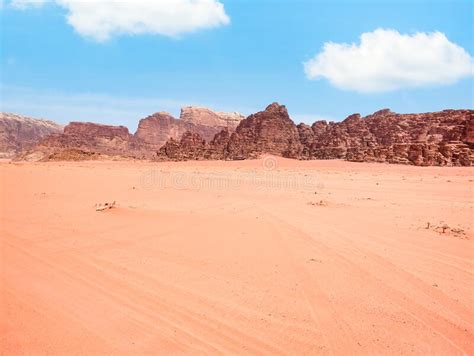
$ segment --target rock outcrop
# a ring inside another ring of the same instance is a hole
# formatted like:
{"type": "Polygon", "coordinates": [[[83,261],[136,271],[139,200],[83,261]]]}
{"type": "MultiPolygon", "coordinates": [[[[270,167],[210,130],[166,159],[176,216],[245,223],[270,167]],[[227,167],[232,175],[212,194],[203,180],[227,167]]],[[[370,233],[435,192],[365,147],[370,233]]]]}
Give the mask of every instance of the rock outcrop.
{"type": "Polygon", "coordinates": [[[61,133],[64,127],[52,121],[31,118],[8,113],[0,113],[0,158],[10,158],[24,151],[32,148],[43,138],[53,133],[61,133]]]}
{"type": "Polygon", "coordinates": [[[251,115],[246,119],[241,121],[235,132],[231,135],[227,150],[227,157],[231,159],[243,159],[260,156],[264,153],[272,154],[290,158],[299,158],[303,149],[299,139],[299,134],[296,126],[289,116],[286,107],[277,103],[273,103],[267,107],[264,111],[251,115]]]}
{"type": "Polygon", "coordinates": [[[138,128],[134,136],[136,147],[144,151],[158,151],[166,142],[169,139],[179,140],[184,133],[188,131],[199,134],[206,140],[211,140],[216,133],[220,132],[223,128],[222,126],[201,125],[198,118],[195,123],[191,117],[177,119],[165,112],[160,112],[143,119],[139,123],[138,128]]]}
{"type": "Polygon", "coordinates": [[[208,148],[206,141],[197,133],[186,131],[183,135],[179,141],[172,138],[166,142],[164,146],[160,149],[157,156],[165,159],[178,160],[195,160],[204,159],[208,148]]]}
{"type": "MultiPolygon", "coordinates": [[[[474,110],[447,110],[439,112],[419,114],[396,114],[386,108],[363,118],[358,114],[351,115],[340,123],[317,121],[311,126],[304,124],[295,125],[289,116],[285,107],[274,102],[263,111],[252,115],[241,121],[233,134],[223,130],[208,143],[202,144],[202,135],[197,141],[196,153],[191,159],[244,159],[256,157],[266,153],[297,159],[343,159],[360,162],[382,162],[417,165],[466,166],[474,165],[474,110]]],[[[173,160],[182,157],[189,159],[193,142],[188,142],[183,146],[181,142],[173,141],[173,160]]],[[[166,158],[166,151],[160,151],[161,159],[166,158]]]]}
{"type": "Polygon", "coordinates": [[[65,126],[63,133],[50,135],[41,140],[32,151],[28,151],[21,157],[25,159],[50,160],[59,159],[78,160],[101,155],[108,156],[116,156],[133,157],[132,137],[127,128],[123,126],[115,126],[84,122],[72,122],[65,126]]]}
{"type": "Polygon", "coordinates": [[[220,129],[226,128],[231,131],[235,130],[238,125],[245,117],[237,112],[230,113],[220,112],[214,112],[206,108],[188,106],[181,109],[180,118],[181,119],[186,122],[192,123],[196,125],[201,125],[219,128],[220,129]]]}
{"type": "Polygon", "coordinates": [[[179,120],[169,114],[164,112],[156,113],[146,118],[140,120],[137,131],[134,136],[134,146],[141,156],[148,158],[152,158],[155,153],[171,138],[178,143],[185,132],[195,133],[199,135],[207,141],[211,141],[215,135],[224,129],[232,132],[244,117],[237,113],[232,113],[214,112],[208,109],[188,106],[181,109],[181,114],[179,120]]]}
{"type": "Polygon", "coordinates": [[[34,159],[52,159],[66,157],[87,158],[93,152],[103,156],[112,156],[131,157],[139,159],[155,159],[158,151],[170,138],[179,142],[184,133],[189,132],[197,134],[207,141],[211,141],[218,132],[225,130],[233,131],[236,125],[243,117],[238,113],[215,113],[210,110],[202,108],[187,107],[182,109],[182,116],[178,119],[165,112],[156,113],[140,121],[136,133],[132,136],[126,127],[86,123],[73,122],[66,126],[63,133],[44,138],[33,149],[26,152],[20,157],[34,159]]]}
{"type": "Polygon", "coordinates": [[[334,123],[316,122],[312,127],[314,138],[305,141],[304,158],[311,159],[328,159],[335,158],[346,159],[350,161],[369,162],[373,161],[419,165],[459,165],[464,166],[474,164],[472,136],[472,123],[474,110],[447,110],[439,112],[416,114],[397,114],[385,109],[365,117],[361,118],[359,114],[353,114],[340,123],[334,123]]]}
{"type": "Polygon", "coordinates": [[[66,126],[63,133],[54,133],[42,139],[24,158],[29,159],[93,159],[112,156],[166,160],[227,159],[233,160],[255,158],[265,154],[269,154],[298,159],[341,159],[360,162],[383,162],[424,166],[430,165],[447,166],[474,166],[474,110],[446,110],[439,112],[416,114],[398,114],[385,109],[365,117],[354,113],[341,122],[317,121],[310,126],[305,124],[294,125],[285,106],[273,103],[264,110],[241,120],[238,114],[228,114],[236,119],[226,126],[221,126],[223,117],[206,109],[183,107],[181,118],[177,119],[166,113],[158,113],[141,120],[135,135],[131,135],[126,127],[74,122],[66,126]]]}
{"type": "Polygon", "coordinates": [[[299,139],[298,129],[289,116],[285,106],[274,103],[267,107],[264,111],[256,113],[241,121],[233,134],[226,129],[215,135],[208,145],[201,135],[194,135],[192,141],[189,134],[180,141],[169,140],[158,154],[162,158],[167,156],[171,159],[220,159],[233,159],[231,160],[255,158],[265,153],[278,155],[290,158],[299,158],[303,149],[299,139]],[[193,143],[196,143],[196,153],[190,157],[193,143]]]}

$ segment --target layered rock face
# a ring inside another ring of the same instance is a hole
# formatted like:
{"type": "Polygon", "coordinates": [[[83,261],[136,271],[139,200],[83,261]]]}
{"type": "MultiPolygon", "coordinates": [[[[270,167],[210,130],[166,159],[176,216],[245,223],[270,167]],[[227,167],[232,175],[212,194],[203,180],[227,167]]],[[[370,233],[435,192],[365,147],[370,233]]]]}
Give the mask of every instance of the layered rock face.
{"type": "Polygon", "coordinates": [[[8,113],[0,113],[0,158],[10,158],[25,150],[31,149],[44,137],[54,133],[59,133],[63,131],[63,126],[51,121],[36,119],[8,113]]]}
{"type": "MultiPolygon", "coordinates": [[[[419,114],[397,114],[385,109],[363,118],[358,114],[353,114],[340,123],[317,121],[312,125],[300,124],[296,126],[290,118],[285,107],[273,102],[265,111],[254,114],[243,120],[230,136],[228,131],[219,132],[209,143],[202,143],[202,137],[194,137],[197,143],[196,154],[190,155],[192,142],[188,142],[182,147],[179,141],[173,141],[173,159],[243,159],[255,157],[268,153],[290,158],[305,159],[343,159],[362,162],[381,162],[420,165],[463,166],[474,165],[474,110],[447,110],[439,112],[419,114]]],[[[160,158],[166,158],[166,151],[160,151],[160,158]]]]}
{"type": "Polygon", "coordinates": [[[42,139],[26,157],[37,159],[94,159],[99,157],[115,156],[166,160],[205,159],[247,159],[269,154],[298,159],[342,159],[361,162],[381,162],[420,165],[461,166],[474,165],[474,110],[450,110],[420,114],[396,114],[386,108],[364,118],[355,113],[339,123],[318,121],[311,125],[301,124],[296,126],[289,116],[285,106],[273,103],[264,110],[241,120],[239,115],[228,114],[240,122],[235,129],[234,123],[222,127],[222,116],[199,108],[183,108],[181,119],[176,119],[165,113],[157,113],[140,121],[137,132],[132,136],[125,127],[73,122],[66,126],[63,133],[55,133],[42,139]]]}
{"type": "Polygon", "coordinates": [[[131,157],[141,159],[147,159],[156,158],[157,153],[164,144],[171,138],[179,141],[185,132],[196,133],[206,140],[211,141],[215,135],[224,129],[234,131],[236,124],[242,118],[240,114],[232,113],[215,113],[208,109],[189,107],[182,109],[182,117],[177,119],[165,112],[156,113],[140,121],[136,133],[132,136],[126,127],[74,122],[66,126],[63,134],[54,135],[44,139],[35,146],[34,151],[28,152],[21,157],[35,159],[61,159],[65,157],[69,159],[86,159],[93,152],[103,156],[112,156],[131,157]]]}
{"type": "Polygon", "coordinates": [[[245,117],[237,112],[230,113],[220,112],[214,112],[206,108],[188,106],[181,109],[180,119],[184,120],[183,121],[199,125],[209,126],[222,129],[226,128],[231,131],[235,130],[238,125],[245,117]]]}
{"type": "Polygon", "coordinates": [[[100,155],[113,156],[120,155],[125,157],[132,156],[132,137],[126,127],[122,126],[115,126],[92,123],[80,122],[72,122],[65,127],[63,134],[53,134],[42,139],[34,149],[33,152],[27,152],[23,158],[28,159],[33,158],[42,160],[53,159],[60,159],[77,160],[90,158],[100,155]]]}
{"type": "MultiPolygon", "coordinates": [[[[285,106],[274,103],[267,107],[264,111],[256,113],[241,121],[234,133],[230,134],[227,129],[220,132],[208,143],[199,135],[195,133],[192,141],[188,140],[182,141],[170,140],[159,153],[160,158],[181,159],[229,159],[233,160],[255,158],[265,153],[273,154],[291,158],[299,158],[304,147],[300,142],[297,128],[289,116],[285,106]],[[195,154],[191,155],[193,141],[197,143],[195,154]]],[[[189,138],[189,134],[184,134],[189,138]]]]}
{"type": "Polygon", "coordinates": [[[299,139],[299,134],[297,128],[289,116],[286,107],[277,103],[273,103],[267,107],[264,111],[251,115],[240,123],[235,132],[230,138],[227,150],[227,157],[231,159],[244,159],[259,156],[264,153],[268,153],[290,158],[299,158],[303,149],[299,139]]]}
{"type": "Polygon", "coordinates": [[[165,158],[173,160],[196,160],[205,158],[205,153],[208,148],[208,146],[206,142],[199,134],[188,131],[183,134],[183,135],[179,141],[172,139],[168,140],[164,146],[160,149],[158,153],[159,157],[165,158]]]}
{"type": "Polygon", "coordinates": [[[137,131],[134,136],[136,147],[140,149],[157,151],[160,147],[164,145],[168,139],[172,138],[178,141],[186,131],[197,133],[207,140],[211,140],[215,134],[222,130],[224,126],[216,126],[200,124],[199,118],[196,118],[196,122],[194,122],[194,118],[189,116],[185,119],[181,118],[177,119],[166,113],[162,112],[160,113],[156,113],[144,119],[140,120],[137,131]]]}
{"type": "Polygon", "coordinates": [[[183,107],[181,113],[179,120],[169,114],[163,112],[154,114],[144,119],[140,120],[137,131],[134,136],[134,146],[136,150],[140,152],[140,155],[146,158],[152,158],[159,149],[170,139],[178,142],[185,132],[190,132],[198,134],[207,141],[211,141],[215,135],[224,129],[234,131],[239,122],[243,119],[243,116],[237,113],[226,113],[214,112],[206,108],[188,107],[183,107]]]}
{"type": "MultiPolygon", "coordinates": [[[[439,112],[419,114],[397,114],[385,109],[363,118],[358,114],[351,115],[340,123],[315,122],[312,126],[313,138],[308,138],[305,143],[304,158],[309,159],[321,159],[340,158],[352,161],[368,162],[372,161],[420,165],[459,165],[464,166],[474,164],[472,134],[472,123],[474,110],[447,110],[439,112]]],[[[300,128],[300,138],[306,134],[300,128]]]]}

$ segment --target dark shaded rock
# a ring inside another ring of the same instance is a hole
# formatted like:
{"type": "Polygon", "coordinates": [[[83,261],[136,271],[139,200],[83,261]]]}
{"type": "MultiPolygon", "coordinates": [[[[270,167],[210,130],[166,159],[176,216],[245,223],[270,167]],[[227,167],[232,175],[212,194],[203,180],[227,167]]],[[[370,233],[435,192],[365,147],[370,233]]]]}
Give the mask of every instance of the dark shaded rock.
{"type": "Polygon", "coordinates": [[[172,138],[167,141],[160,149],[158,153],[158,159],[185,160],[195,160],[204,159],[207,148],[206,141],[197,133],[186,131],[182,136],[180,141],[172,138]]]}
{"type": "Polygon", "coordinates": [[[179,141],[183,134],[188,131],[199,134],[204,139],[208,141],[212,140],[216,134],[225,129],[232,132],[243,117],[237,113],[217,113],[205,108],[187,107],[182,108],[180,118],[176,119],[169,114],[164,112],[156,113],[144,119],[140,120],[137,131],[134,136],[134,147],[138,151],[145,157],[152,158],[154,152],[158,151],[170,138],[179,141]]]}
{"type": "Polygon", "coordinates": [[[256,113],[241,121],[235,132],[231,135],[228,146],[228,157],[232,159],[243,159],[257,157],[265,153],[277,155],[290,158],[300,158],[303,148],[300,142],[298,130],[296,126],[290,118],[287,111],[286,107],[277,103],[273,103],[267,107],[264,111],[256,113]]]}
{"type": "Polygon", "coordinates": [[[303,124],[295,125],[289,116],[285,106],[273,103],[263,111],[256,113],[240,121],[238,114],[229,114],[231,118],[223,119],[223,113],[214,113],[208,109],[194,108],[184,108],[181,120],[164,113],[158,113],[141,120],[136,133],[132,137],[126,127],[73,122],[66,126],[63,133],[52,134],[43,138],[24,159],[69,159],[96,158],[95,153],[102,158],[112,156],[179,160],[214,159],[247,159],[269,154],[298,159],[344,159],[357,162],[383,162],[424,166],[469,166],[474,164],[474,110],[446,110],[439,112],[416,114],[397,114],[386,108],[364,117],[354,113],[341,122],[318,121],[310,126],[303,124]],[[227,127],[219,126],[226,120],[233,122],[227,127]],[[240,122],[234,132],[234,125],[236,121],[240,122]]]}
{"type": "Polygon", "coordinates": [[[135,140],[135,144],[137,148],[150,151],[157,150],[171,138],[179,140],[186,131],[197,133],[205,139],[210,141],[223,127],[215,127],[198,124],[196,124],[189,120],[176,119],[167,113],[162,112],[160,113],[156,113],[144,119],[140,120],[137,131],[134,136],[135,140]]]}
{"type": "Polygon", "coordinates": [[[474,164],[472,141],[474,137],[472,120],[473,110],[447,110],[439,112],[418,114],[398,114],[391,112],[388,108],[363,118],[358,114],[351,115],[340,123],[332,123],[316,122],[312,127],[315,134],[312,142],[302,141],[305,147],[304,152],[309,152],[309,157],[319,159],[344,159],[360,162],[383,162],[419,165],[459,165],[468,166],[474,164]]]}
{"type": "Polygon", "coordinates": [[[301,153],[301,158],[303,159],[307,159],[310,157],[311,153],[311,147],[314,141],[315,134],[311,126],[301,123],[297,126],[298,133],[299,135],[299,139],[303,147],[301,153]]]}
{"type": "Polygon", "coordinates": [[[132,137],[126,127],[122,126],[103,125],[99,124],[83,122],[73,122],[66,125],[62,134],[53,134],[48,136],[43,139],[35,146],[33,150],[25,152],[20,158],[29,160],[36,156],[40,160],[54,159],[58,160],[63,158],[69,160],[78,160],[82,157],[90,157],[95,156],[90,154],[100,154],[108,156],[121,156],[126,157],[133,156],[132,151],[132,137]]]}
{"type": "Polygon", "coordinates": [[[216,134],[210,143],[205,156],[206,159],[214,159],[212,160],[226,159],[228,155],[228,146],[230,139],[230,135],[229,130],[225,129],[220,132],[216,134]]]}

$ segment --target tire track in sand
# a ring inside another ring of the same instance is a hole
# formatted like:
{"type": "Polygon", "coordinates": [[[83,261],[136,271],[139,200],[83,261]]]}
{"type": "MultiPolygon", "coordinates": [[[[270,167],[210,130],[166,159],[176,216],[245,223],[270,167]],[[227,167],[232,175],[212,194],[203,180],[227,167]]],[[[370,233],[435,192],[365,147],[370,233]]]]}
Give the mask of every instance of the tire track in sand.
{"type": "MultiPolygon", "coordinates": [[[[391,286],[383,279],[374,274],[374,269],[369,269],[363,268],[361,263],[357,263],[334,249],[314,239],[308,234],[299,228],[267,211],[275,219],[287,226],[288,230],[297,235],[304,240],[311,242],[312,248],[318,248],[320,254],[328,256],[329,255],[337,259],[343,264],[349,265],[351,269],[359,272],[367,277],[375,285],[371,288],[375,290],[382,291],[391,296],[391,300],[421,324],[430,329],[442,338],[448,344],[459,353],[464,354],[469,354],[472,344],[472,333],[466,332],[458,326],[434,313],[402,292],[391,286]]],[[[388,267],[385,267],[384,278],[390,279],[390,274],[395,272],[388,267]]],[[[381,260],[383,265],[385,260],[381,260]]]]}

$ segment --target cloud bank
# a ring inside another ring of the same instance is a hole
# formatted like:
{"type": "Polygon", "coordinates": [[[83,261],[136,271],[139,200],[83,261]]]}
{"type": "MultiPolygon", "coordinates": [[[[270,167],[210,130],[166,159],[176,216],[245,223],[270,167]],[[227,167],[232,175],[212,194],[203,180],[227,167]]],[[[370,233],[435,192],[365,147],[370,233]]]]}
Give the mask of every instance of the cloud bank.
{"type": "Polygon", "coordinates": [[[329,42],[325,43],[321,52],[304,64],[304,68],[307,78],[314,80],[324,78],[337,88],[365,93],[389,91],[405,88],[410,88],[437,85],[447,85],[474,74],[474,58],[465,50],[456,44],[449,41],[445,34],[438,32],[428,33],[420,32],[410,35],[402,34],[394,30],[378,29],[372,32],[363,33],[360,37],[360,44],[337,43],[329,42]]]}
{"type": "MultiPolygon", "coordinates": [[[[101,42],[105,41],[114,36],[125,35],[154,34],[175,37],[198,30],[212,28],[228,24],[230,20],[221,2],[217,0],[160,0],[156,1],[148,0],[109,0],[105,1],[89,0],[53,0],[57,4],[67,10],[67,21],[79,35],[101,42]]],[[[23,9],[42,6],[46,0],[12,0],[11,5],[16,8],[23,9]]]]}

